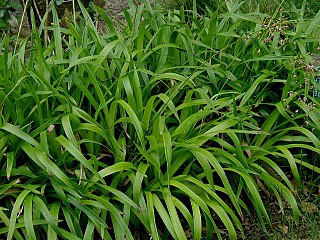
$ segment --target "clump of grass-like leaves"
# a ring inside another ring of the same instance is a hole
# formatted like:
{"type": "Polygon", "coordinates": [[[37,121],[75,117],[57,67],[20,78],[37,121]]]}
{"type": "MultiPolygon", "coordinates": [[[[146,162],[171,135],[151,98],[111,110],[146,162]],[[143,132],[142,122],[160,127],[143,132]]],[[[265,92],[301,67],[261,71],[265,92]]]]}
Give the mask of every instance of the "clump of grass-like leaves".
{"type": "Polygon", "coordinates": [[[67,21],[67,28],[62,28],[53,5],[52,9],[53,25],[46,27],[42,24],[39,29],[33,28],[29,38],[21,40],[14,51],[10,50],[12,42],[7,36],[0,41],[0,127],[1,200],[0,211],[0,234],[10,239],[148,239],[187,239],[187,232],[192,232],[192,239],[222,237],[221,228],[226,229],[231,240],[243,235],[241,219],[246,214],[257,214],[262,225],[270,221],[261,196],[271,196],[277,198],[281,211],[285,202],[292,207],[295,219],[299,220],[299,210],[294,196],[296,188],[285,172],[290,171],[297,186],[302,187],[300,168],[320,174],[319,164],[311,160],[319,156],[319,101],[313,97],[311,87],[315,85],[309,52],[318,48],[320,13],[312,19],[292,19],[262,14],[241,14],[234,8],[229,12],[212,11],[202,16],[188,14],[183,11],[166,11],[146,2],[137,7],[133,5],[124,14],[128,25],[118,33],[103,9],[96,9],[108,27],[108,33],[99,33],[84,7],[80,22],[67,21]],[[46,42],[42,39],[44,30],[48,32],[46,42]]]}

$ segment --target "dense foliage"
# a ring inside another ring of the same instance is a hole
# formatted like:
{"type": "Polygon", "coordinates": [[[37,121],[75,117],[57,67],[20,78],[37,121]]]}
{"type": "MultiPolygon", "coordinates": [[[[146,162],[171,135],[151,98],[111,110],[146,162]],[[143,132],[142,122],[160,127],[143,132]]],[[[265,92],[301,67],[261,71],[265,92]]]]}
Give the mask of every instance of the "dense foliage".
{"type": "Polygon", "coordinates": [[[8,23],[11,18],[11,16],[12,12],[13,12],[19,8],[19,4],[18,4],[15,2],[8,0],[4,0],[0,1],[0,30],[4,31],[5,30],[8,28],[8,23]]]}
{"type": "Polygon", "coordinates": [[[226,9],[212,10],[201,16],[183,9],[168,11],[147,2],[138,6],[131,4],[130,9],[123,13],[127,22],[122,31],[118,32],[104,10],[95,7],[108,28],[106,33],[99,32],[85,8],[81,7],[83,18],[78,22],[68,21],[66,28],[61,27],[54,5],[52,9],[53,26],[33,28],[29,38],[13,41],[7,36],[0,40],[0,170],[0,234],[9,239],[102,239],[185,239],[201,239],[203,234],[207,239],[222,238],[224,228],[232,240],[243,236],[242,220],[244,215],[256,214],[262,225],[270,221],[261,196],[276,198],[281,211],[287,206],[291,207],[295,218],[299,222],[299,211],[295,197],[296,191],[304,185],[303,171],[315,177],[319,172],[320,134],[319,99],[313,98],[314,88],[320,88],[314,81],[316,70],[311,53],[319,53],[320,13],[310,19],[280,11],[272,15],[257,13],[241,13],[239,4],[227,5],[226,9]]]}

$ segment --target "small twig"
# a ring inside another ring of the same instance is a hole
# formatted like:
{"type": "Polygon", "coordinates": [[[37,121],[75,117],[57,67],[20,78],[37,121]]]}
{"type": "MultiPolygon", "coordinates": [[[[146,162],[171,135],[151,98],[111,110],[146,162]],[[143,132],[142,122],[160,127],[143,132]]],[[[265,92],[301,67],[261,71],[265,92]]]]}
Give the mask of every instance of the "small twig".
{"type": "MultiPolygon", "coordinates": [[[[47,29],[45,27],[44,29],[44,37],[46,46],[48,46],[49,42],[50,44],[50,39],[48,35],[47,29]]],[[[50,1],[46,0],[46,13],[48,13],[49,9],[49,2],[50,1]]],[[[46,15],[46,26],[48,22],[48,15],[46,15]]]]}
{"type": "MultiPolygon", "coordinates": [[[[25,0],[22,0],[22,5],[24,10],[26,7],[26,5],[25,0]]],[[[26,21],[27,28],[30,29],[29,18],[28,21],[26,21]]],[[[24,19],[24,16],[21,20],[22,23],[24,19]]]]}
{"type": "Polygon", "coordinates": [[[74,24],[76,24],[76,11],[75,4],[75,0],[72,0],[73,12],[73,16],[74,24]]]}
{"type": "MultiPolygon", "coordinates": [[[[24,0],[23,0],[24,8],[22,18],[20,23],[19,28],[17,35],[15,46],[13,52],[14,54],[16,51],[16,50],[19,38],[21,33],[23,21],[24,20],[27,7],[27,3],[28,4],[30,0],[27,0],[26,5],[24,2],[24,0]]],[[[29,23],[28,26],[30,29],[29,23]]]]}
{"type": "Polygon", "coordinates": [[[42,22],[42,18],[40,12],[38,8],[35,0],[33,0],[33,4],[38,17],[40,21],[41,22],[42,22]]]}

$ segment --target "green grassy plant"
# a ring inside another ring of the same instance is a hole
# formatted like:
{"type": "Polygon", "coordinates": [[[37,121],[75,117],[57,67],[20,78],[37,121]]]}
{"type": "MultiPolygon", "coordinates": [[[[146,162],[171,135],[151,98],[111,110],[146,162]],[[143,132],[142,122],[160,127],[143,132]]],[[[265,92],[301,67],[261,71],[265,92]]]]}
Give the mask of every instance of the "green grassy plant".
{"type": "Polygon", "coordinates": [[[213,11],[202,17],[196,14],[191,16],[183,10],[167,11],[146,1],[139,6],[132,5],[124,14],[127,24],[119,33],[102,9],[96,8],[109,29],[107,33],[99,33],[85,8],[81,6],[83,18],[80,22],[67,21],[67,28],[61,27],[56,11],[52,8],[53,26],[33,28],[29,38],[21,40],[13,52],[9,37],[4,37],[0,43],[0,101],[1,105],[0,132],[1,196],[0,217],[1,221],[0,234],[9,239],[95,239],[99,238],[108,239],[187,239],[187,231],[191,232],[193,239],[223,237],[224,229],[232,240],[243,236],[242,219],[253,208],[263,228],[270,220],[261,196],[271,196],[277,199],[281,212],[285,203],[292,208],[294,218],[298,223],[299,211],[295,198],[296,185],[302,189],[301,169],[318,174],[320,169],[310,156],[319,157],[319,102],[311,94],[310,87],[315,85],[310,53],[319,47],[319,14],[311,19],[291,19],[263,14],[242,14],[236,12],[237,5],[230,5],[224,13],[213,11]],[[48,31],[49,41],[42,40],[44,30],[48,31]],[[292,179],[288,177],[287,172],[292,172],[292,179]]]}
{"type": "Polygon", "coordinates": [[[179,10],[182,5],[186,11],[187,10],[198,13],[203,14],[207,13],[207,10],[215,11],[218,10],[224,12],[227,8],[230,12],[230,8],[232,5],[233,10],[239,11],[243,13],[263,13],[272,14],[279,11],[285,11],[291,13],[303,13],[307,16],[315,16],[320,9],[320,4],[318,0],[304,1],[306,0],[292,0],[288,1],[280,0],[247,0],[243,1],[237,0],[176,0],[162,0],[160,1],[155,1],[160,3],[168,9],[174,8],[179,10]]]}

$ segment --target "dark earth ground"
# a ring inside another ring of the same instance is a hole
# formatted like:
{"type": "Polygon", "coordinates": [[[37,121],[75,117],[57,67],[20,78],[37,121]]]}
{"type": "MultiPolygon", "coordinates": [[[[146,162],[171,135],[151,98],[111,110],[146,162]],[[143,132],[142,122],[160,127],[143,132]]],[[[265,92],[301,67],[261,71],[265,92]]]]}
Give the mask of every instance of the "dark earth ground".
{"type": "MultiPolygon", "coordinates": [[[[98,6],[102,7],[108,11],[109,16],[115,20],[122,20],[122,17],[120,13],[125,9],[128,8],[128,1],[124,0],[96,0],[93,2],[99,3],[98,6]]],[[[13,19],[13,21],[10,21],[11,29],[12,33],[17,33],[19,29],[19,23],[18,19],[23,15],[23,9],[21,8],[12,15],[13,19]]],[[[28,35],[29,31],[29,25],[28,21],[24,21],[22,32],[22,36],[28,35]]],[[[26,0],[12,0],[15,2],[21,2],[25,4],[26,0]]]]}

